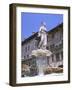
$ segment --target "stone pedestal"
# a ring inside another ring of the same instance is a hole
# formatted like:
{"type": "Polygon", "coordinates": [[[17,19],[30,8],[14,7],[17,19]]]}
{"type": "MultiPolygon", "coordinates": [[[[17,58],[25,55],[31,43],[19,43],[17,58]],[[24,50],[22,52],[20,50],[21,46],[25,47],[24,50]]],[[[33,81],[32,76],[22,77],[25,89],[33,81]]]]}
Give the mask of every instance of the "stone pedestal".
{"type": "Polygon", "coordinates": [[[47,57],[39,56],[41,57],[37,57],[36,59],[36,63],[38,68],[38,75],[42,76],[43,74],[44,76],[44,68],[48,67],[47,66],[47,57]]]}
{"type": "Polygon", "coordinates": [[[39,76],[44,75],[44,68],[48,67],[47,66],[47,56],[50,56],[52,53],[48,50],[44,49],[46,50],[40,49],[36,49],[38,50],[33,50],[31,56],[37,57],[36,58],[36,62],[38,70],[38,75],[41,75],[39,76]]]}

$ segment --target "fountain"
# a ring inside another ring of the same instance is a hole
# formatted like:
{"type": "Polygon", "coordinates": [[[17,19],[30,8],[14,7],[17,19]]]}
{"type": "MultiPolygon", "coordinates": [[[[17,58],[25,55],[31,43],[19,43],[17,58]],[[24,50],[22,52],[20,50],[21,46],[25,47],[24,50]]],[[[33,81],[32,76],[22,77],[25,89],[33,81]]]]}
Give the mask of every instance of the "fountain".
{"type": "Polygon", "coordinates": [[[51,55],[52,53],[52,52],[46,49],[47,45],[47,34],[46,29],[47,31],[46,26],[46,25],[43,21],[41,24],[41,26],[38,33],[38,37],[40,37],[40,41],[38,45],[38,49],[37,50],[33,50],[31,54],[32,57],[33,55],[36,59],[36,63],[38,68],[38,75],[41,75],[39,76],[44,75],[44,71],[43,70],[47,65],[47,57],[51,55]]]}

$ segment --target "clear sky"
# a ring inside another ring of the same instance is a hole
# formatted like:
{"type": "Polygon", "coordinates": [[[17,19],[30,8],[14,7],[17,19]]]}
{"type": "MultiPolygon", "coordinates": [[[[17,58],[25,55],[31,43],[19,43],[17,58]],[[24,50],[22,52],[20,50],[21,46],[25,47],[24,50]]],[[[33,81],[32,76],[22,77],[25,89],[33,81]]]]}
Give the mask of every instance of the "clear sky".
{"type": "Polygon", "coordinates": [[[34,32],[38,32],[39,31],[39,27],[40,27],[42,21],[44,21],[46,23],[47,31],[48,31],[55,27],[61,23],[63,22],[63,15],[61,14],[46,14],[40,13],[42,14],[38,13],[28,13],[22,12],[21,15],[21,40],[23,40],[23,39],[28,37],[33,34],[31,33],[34,32]]]}

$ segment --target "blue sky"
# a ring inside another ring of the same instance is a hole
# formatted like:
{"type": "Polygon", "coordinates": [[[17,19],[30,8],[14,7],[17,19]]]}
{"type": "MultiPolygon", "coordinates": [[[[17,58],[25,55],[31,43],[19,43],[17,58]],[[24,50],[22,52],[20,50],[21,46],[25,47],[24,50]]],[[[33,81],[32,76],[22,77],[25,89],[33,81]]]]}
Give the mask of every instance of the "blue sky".
{"type": "Polygon", "coordinates": [[[23,39],[28,37],[33,34],[32,33],[32,32],[36,32],[39,31],[39,27],[40,27],[42,21],[44,21],[46,23],[47,31],[51,30],[53,28],[63,22],[63,15],[61,14],[46,14],[40,13],[42,14],[38,13],[28,13],[22,12],[21,15],[21,40],[23,40],[23,39]]]}

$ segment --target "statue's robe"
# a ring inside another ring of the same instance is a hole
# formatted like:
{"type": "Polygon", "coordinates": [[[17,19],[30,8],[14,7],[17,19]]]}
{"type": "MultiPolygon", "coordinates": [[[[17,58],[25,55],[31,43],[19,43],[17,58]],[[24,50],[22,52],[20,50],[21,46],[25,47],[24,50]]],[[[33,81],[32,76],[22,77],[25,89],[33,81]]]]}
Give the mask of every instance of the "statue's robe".
{"type": "Polygon", "coordinates": [[[46,49],[47,43],[47,36],[46,29],[43,25],[42,28],[41,26],[38,34],[38,37],[42,38],[41,39],[39,43],[39,47],[41,48],[45,47],[46,49]]]}

